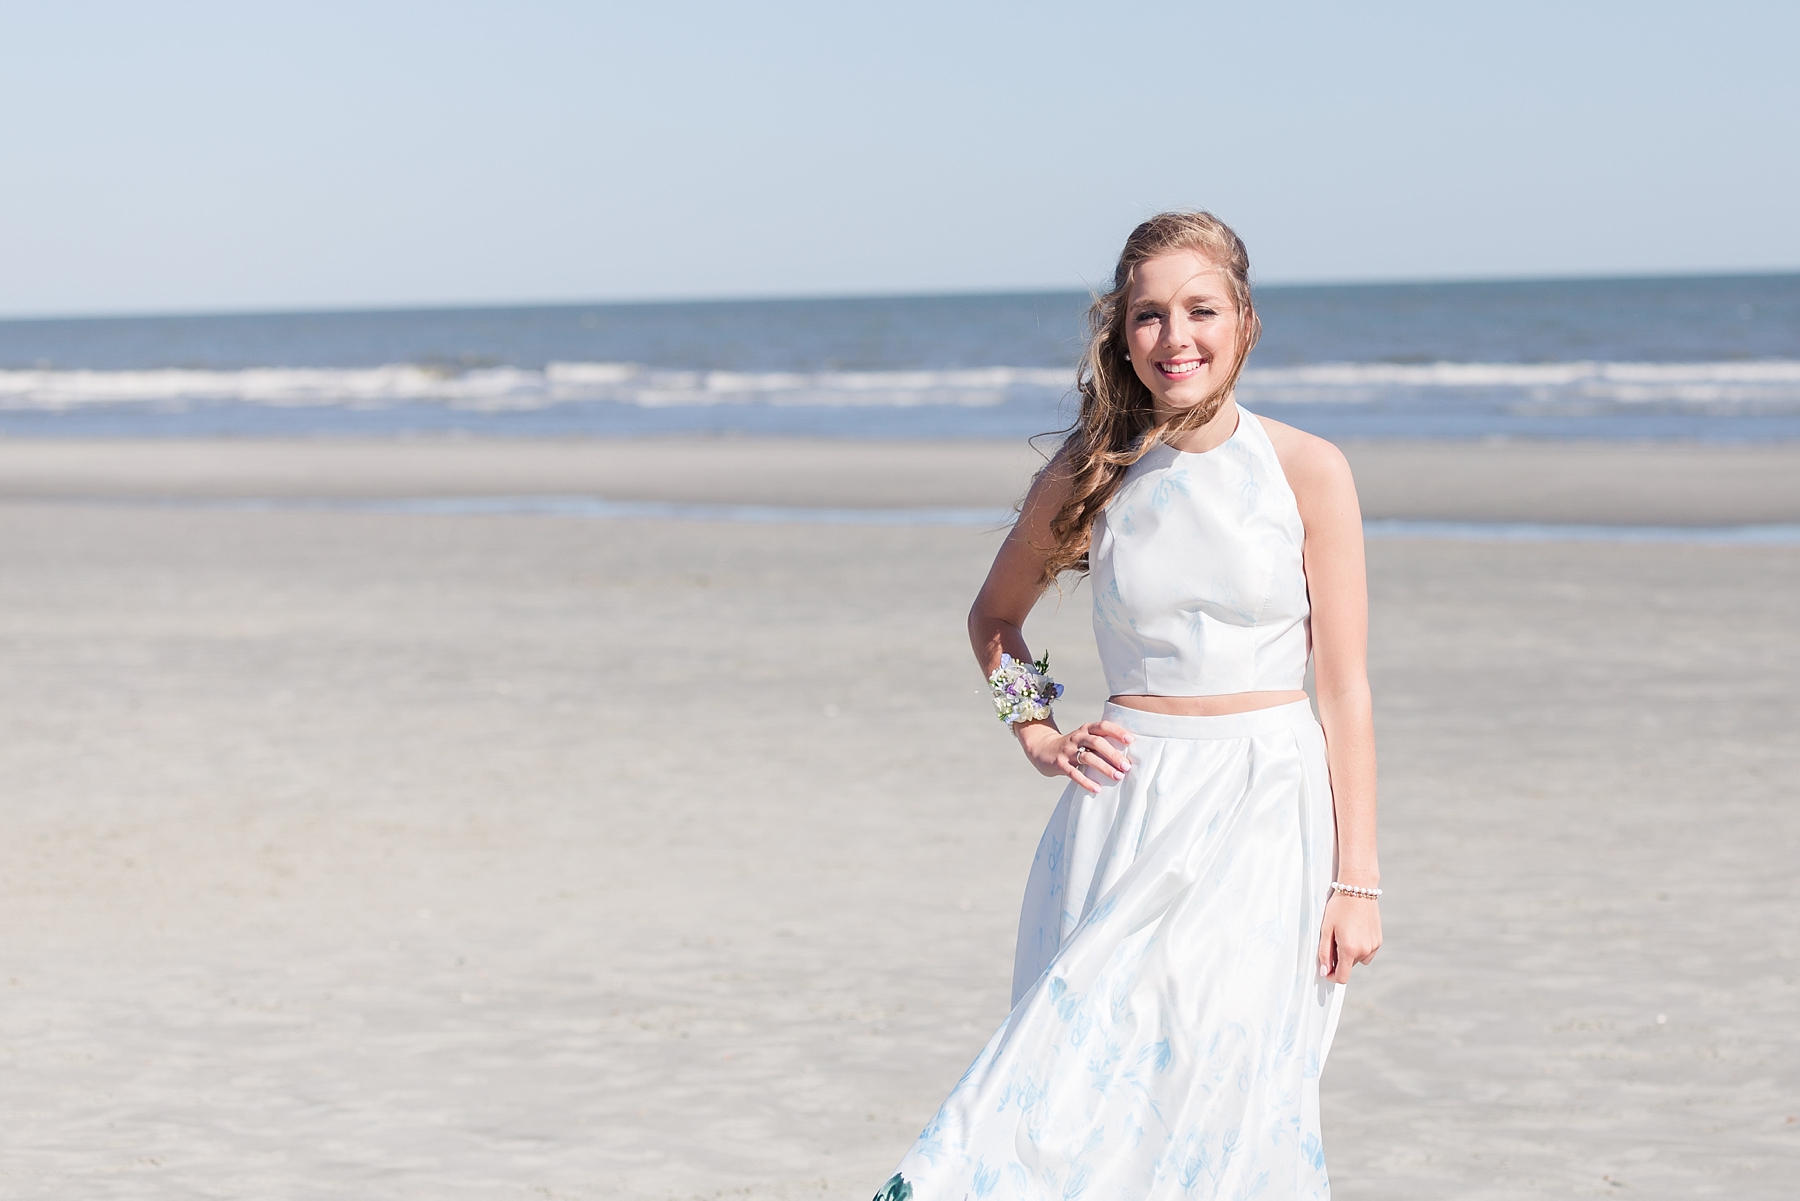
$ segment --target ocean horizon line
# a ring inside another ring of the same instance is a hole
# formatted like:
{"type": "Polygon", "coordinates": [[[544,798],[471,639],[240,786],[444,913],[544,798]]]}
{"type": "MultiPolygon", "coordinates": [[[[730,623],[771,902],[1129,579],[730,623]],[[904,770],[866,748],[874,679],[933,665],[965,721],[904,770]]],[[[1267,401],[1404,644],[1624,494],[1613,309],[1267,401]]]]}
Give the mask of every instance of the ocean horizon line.
{"type": "MultiPolygon", "coordinates": [[[[619,309],[751,306],[836,303],[946,302],[1091,296],[1092,291],[1075,286],[927,290],[783,292],[596,299],[538,299],[426,302],[395,301],[363,303],[42,312],[0,312],[0,325],[288,318],[562,312],[586,309],[619,309]]],[[[1390,291],[1527,286],[1706,283],[1800,279],[1800,266],[1751,270],[1708,270],[1605,274],[1492,275],[1253,281],[1258,292],[1390,291]]]]}

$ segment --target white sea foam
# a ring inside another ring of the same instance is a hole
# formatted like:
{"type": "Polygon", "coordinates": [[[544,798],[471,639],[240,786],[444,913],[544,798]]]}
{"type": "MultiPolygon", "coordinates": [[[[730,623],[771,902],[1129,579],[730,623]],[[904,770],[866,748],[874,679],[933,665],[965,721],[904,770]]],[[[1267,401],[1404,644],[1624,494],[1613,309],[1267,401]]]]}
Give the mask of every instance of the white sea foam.
{"type": "Polygon", "coordinates": [[[1439,362],[1429,364],[1335,363],[1273,369],[1246,369],[1239,392],[1248,402],[1366,402],[1421,394],[1482,392],[1542,403],[1579,401],[1627,405],[1651,403],[1703,406],[1738,405],[1754,403],[1800,404],[1800,360],[1764,360],[1717,362],[1669,363],[1584,361],[1529,364],[1439,362]]]}
{"type": "MultiPolygon", "coordinates": [[[[215,404],[376,409],[411,403],[433,403],[464,411],[498,412],[542,409],[573,402],[605,401],[653,407],[747,404],[830,407],[993,406],[1018,397],[1053,401],[1069,392],[1074,373],[1066,368],[987,368],[944,370],[804,372],[679,371],[608,362],[559,362],[537,369],[494,367],[457,370],[415,363],[369,368],[256,368],[230,371],[179,369],[102,371],[45,369],[0,371],[0,411],[64,411],[108,405],[173,411],[215,404]]],[[[1705,411],[1767,406],[1800,407],[1800,360],[1686,363],[1574,362],[1536,364],[1472,363],[1337,363],[1245,370],[1239,392],[1247,403],[1367,403],[1388,400],[1491,398],[1514,404],[1609,406],[1671,405],[1705,411]]]]}
{"type": "Polygon", "coordinates": [[[0,371],[0,410],[56,411],[107,405],[133,405],[172,410],[222,402],[295,408],[317,406],[379,408],[403,403],[431,402],[469,411],[531,410],[578,401],[613,401],[654,407],[753,403],[834,406],[996,405],[1021,392],[1061,391],[1069,385],[1072,373],[1063,369],[986,368],[961,370],[810,373],[658,370],[621,363],[551,363],[542,370],[502,367],[455,371],[412,363],[352,369],[260,368],[230,371],[175,369],[107,371],[51,369],[0,371]]]}

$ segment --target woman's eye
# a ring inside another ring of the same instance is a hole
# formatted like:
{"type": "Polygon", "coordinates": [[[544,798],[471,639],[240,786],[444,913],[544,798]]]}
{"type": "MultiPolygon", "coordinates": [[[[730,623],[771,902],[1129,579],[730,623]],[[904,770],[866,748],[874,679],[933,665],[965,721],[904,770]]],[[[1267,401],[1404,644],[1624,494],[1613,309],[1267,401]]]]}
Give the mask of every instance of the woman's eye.
{"type": "Polygon", "coordinates": [[[1152,311],[1146,311],[1138,314],[1136,319],[1138,324],[1145,324],[1159,319],[1159,314],[1152,311]]]}
{"type": "Polygon", "coordinates": [[[1216,311],[1208,308],[1201,307],[1192,310],[1191,315],[1196,318],[1216,316],[1216,311]]]}

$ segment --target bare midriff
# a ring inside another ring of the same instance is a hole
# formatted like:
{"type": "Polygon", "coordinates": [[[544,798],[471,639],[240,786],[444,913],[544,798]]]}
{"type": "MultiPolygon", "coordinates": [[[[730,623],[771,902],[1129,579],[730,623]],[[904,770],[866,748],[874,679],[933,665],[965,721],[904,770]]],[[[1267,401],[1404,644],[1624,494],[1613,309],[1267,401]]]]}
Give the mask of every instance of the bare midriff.
{"type": "Polygon", "coordinates": [[[1283,705],[1307,699],[1307,693],[1301,690],[1285,690],[1199,696],[1119,695],[1108,698],[1111,703],[1140,711],[1181,716],[1219,716],[1246,712],[1283,705]]]}

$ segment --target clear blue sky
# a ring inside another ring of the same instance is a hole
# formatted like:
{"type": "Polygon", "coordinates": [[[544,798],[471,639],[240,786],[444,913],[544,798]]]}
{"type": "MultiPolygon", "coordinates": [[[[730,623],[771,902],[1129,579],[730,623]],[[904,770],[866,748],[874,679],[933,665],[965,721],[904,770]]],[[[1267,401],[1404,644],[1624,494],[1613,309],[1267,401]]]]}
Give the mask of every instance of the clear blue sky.
{"type": "Polygon", "coordinates": [[[1771,2],[1259,3],[665,3],[438,2],[0,3],[0,315],[1079,287],[1103,275],[1133,221],[1161,207],[1208,206],[1241,229],[1265,282],[1800,269],[1800,4],[1771,2]]]}

